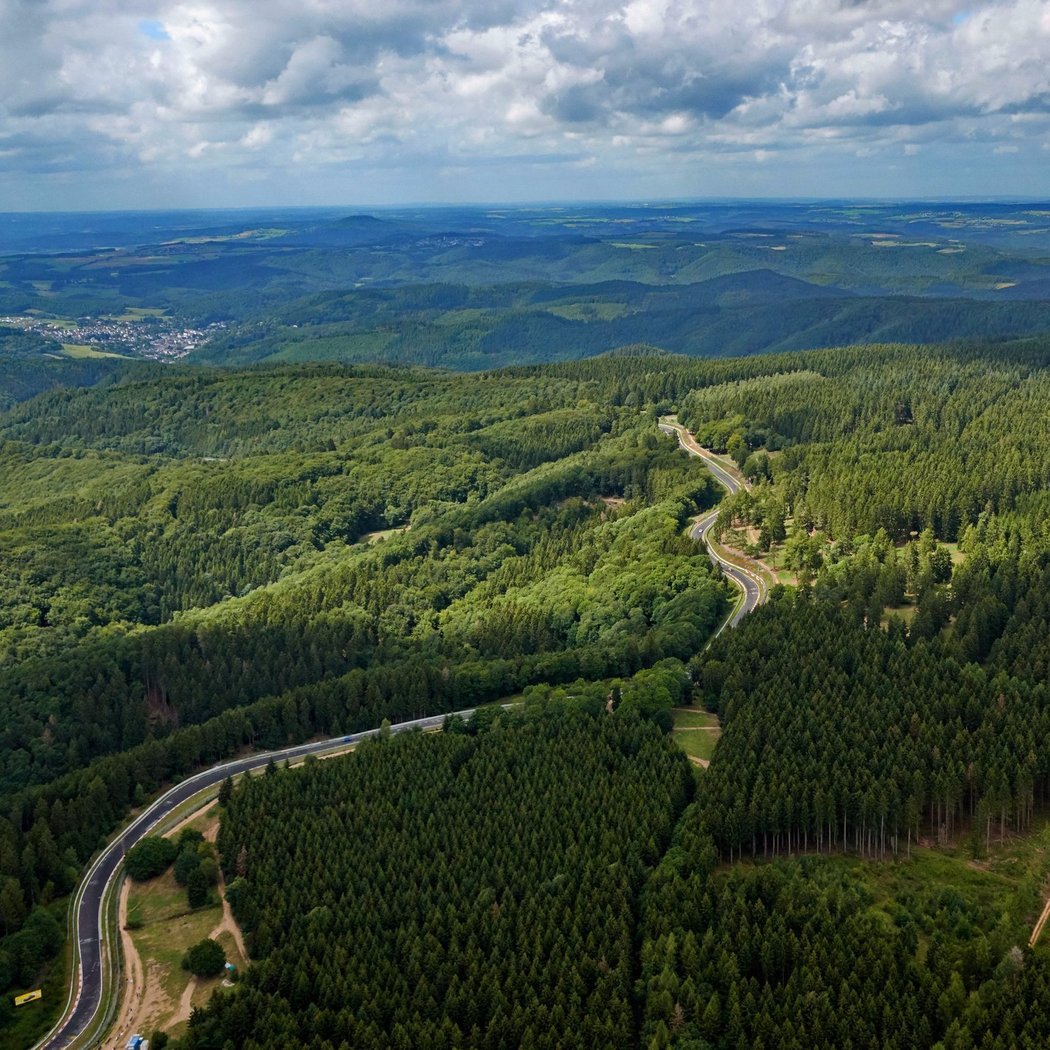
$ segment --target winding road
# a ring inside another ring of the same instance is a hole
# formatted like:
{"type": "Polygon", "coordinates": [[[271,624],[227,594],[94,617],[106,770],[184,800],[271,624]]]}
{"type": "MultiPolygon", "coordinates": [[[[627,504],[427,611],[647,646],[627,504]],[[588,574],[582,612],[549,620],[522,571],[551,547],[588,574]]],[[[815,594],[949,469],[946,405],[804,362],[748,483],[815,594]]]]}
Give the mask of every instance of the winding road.
{"type": "MultiPolygon", "coordinates": [[[[198,793],[220,784],[225,778],[263,767],[271,760],[298,759],[337,750],[379,733],[377,729],[232,760],[202,771],[181,782],[159,797],[115,838],[96,859],[80,884],[73,903],[74,934],[77,951],[76,983],[72,986],[62,1019],[33,1050],[59,1050],[70,1045],[97,1021],[102,1002],[105,975],[103,903],[108,885],[119,872],[124,853],[152,830],[170,813],[198,793]]],[[[743,591],[743,600],[715,635],[737,623],[766,598],[766,583],[759,574],[726,559],[707,535],[718,514],[714,509],[696,520],[689,535],[706,545],[710,558],[743,591]]],[[[671,422],[661,422],[660,430],[677,438],[682,449],[702,459],[713,475],[731,494],[741,489],[742,483],[699,446],[685,428],[671,422]]],[[[440,715],[398,723],[389,727],[392,733],[440,727],[446,716],[440,715]]],[[[461,717],[470,717],[472,709],[458,712],[461,717]]]]}
{"type": "MultiPolygon", "coordinates": [[[[74,900],[74,934],[78,958],[76,977],[63,1016],[47,1036],[35,1046],[33,1050],[57,1050],[68,1046],[95,1023],[102,1004],[104,973],[103,953],[105,930],[102,908],[106,888],[119,870],[125,851],[154,829],[162,819],[193,796],[220,783],[225,779],[266,765],[271,760],[294,760],[343,748],[381,732],[375,729],[229,761],[202,771],[176,785],[156,800],[115,838],[97,858],[80,884],[74,900]]],[[[391,725],[391,733],[439,728],[447,716],[438,715],[391,725]]],[[[466,719],[474,709],[455,712],[466,719]]]]}
{"type": "MultiPolygon", "coordinates": [[[[696,520],[690,532],[691,537],[705,544],[710,558],[743,593],[743,600],[731,616],[724,622],[716,633],[715,638],[728,627],[735,627],[741,619],[767,599],[767,584],[759,572],[753,571],[727,559],[718,549],[708,535],[718,515],[717,507],[696,520]]],[[[730,494],[738,492],[744,484],[718,463],[716,459],[699,446],[688,430],[676,423],[661,422],[658,427],[666,434],[677,437],[680,447],[688,453],[701,459],[717,481],[725,487],[730,494]]]]}

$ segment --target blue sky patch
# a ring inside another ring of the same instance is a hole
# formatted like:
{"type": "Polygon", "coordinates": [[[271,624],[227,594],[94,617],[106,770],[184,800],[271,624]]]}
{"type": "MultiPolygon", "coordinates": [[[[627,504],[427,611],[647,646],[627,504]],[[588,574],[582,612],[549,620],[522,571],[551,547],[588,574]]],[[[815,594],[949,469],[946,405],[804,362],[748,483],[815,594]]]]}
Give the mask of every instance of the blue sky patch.
{"type": "Polygon", "coordinates": [[[170,36],[161,22],[157,20],[151,20],[147,19],[138,21],[138,30],[144,36],[152,40],[163,41],[169,40],[170,36]]]}

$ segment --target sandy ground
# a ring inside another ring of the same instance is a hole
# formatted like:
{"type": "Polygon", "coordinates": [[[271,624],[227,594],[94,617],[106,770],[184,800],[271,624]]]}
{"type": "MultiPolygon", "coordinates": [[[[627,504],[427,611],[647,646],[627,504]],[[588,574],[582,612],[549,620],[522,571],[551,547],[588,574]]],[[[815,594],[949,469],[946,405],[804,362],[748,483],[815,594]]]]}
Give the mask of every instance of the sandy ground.
{"type": "Polygon", "coordinates": [[[158,976],[153,972],[148,981],[144,978],[142,962],[130,934],[125,928],[128,899],[131,885],[130,880],[124,879],[119,900],[119,921],[124,960],[125,983],[116,1027],[112,1029],[104,1045],[122,1050],[131,1034],[142,1031],[135,1026],[150,1017],[155,1017],[163,1011],[167,997],[162,990],[158,976]]]}
{"type": "MultiPolygon", "coordinates": [[[[232,910],[225,896],[225,883],[220,869],[218,888],[219,895],[222,903],[223,917],[219,924],[209,934],[210,938],[217,939],[221,933],[226,932],[232,936],[242,959],[247,960],[248,956],[241,931],[232,914],[232,910]]],[[[214,843],[217,837],[218,827],[217,820],[205,831],[205,838],[214,843]]]]}
{"type": "Polygon", "coordinates": [[[1040,936],[1045,925],[1050,917],[1050,900],[1048,900],[1033,930],[1029,943],[1029,947],[1034,947],[1040,936]]]}
{"type": "MultiPolygon", "coordinates": [[[[130,880],[124,880],[119,901],[119,920],[124,957],[125,981],[116,1027],[111,1029],[104,1046],[118,1050],[123,1050],[131,1034],[138,1033],[147,1037],[157,1028],[167,1031],[188,1020],[194,1005],[194,994],[201,982],[192,978],[177,1003],[164,991],[158,966],[151,966],[149,973],[144,974],[144,965],[132,938],[126,928],[128,901],[131,885],[130,880]]],[[[234,919],[229,905],[225,898],[225,885],[220,876],[218,890],[222,904],[222,919],[208,935],[214,939],[227,932],[233,939],[242,959],[248,959],[242,934],[234,919]]],[[[191,815],[167,832],[166,837],[175,837],[186,826],[214,810],[215,802],[206,808],[191,815]]],[[[205,832],[205,837],[214,842],[218,829],[217,820],[205,832]]]]}
{"type": "Polygon", "coordinates": [[[356,543],[363,544],[372,545],[390,537],[410,530],[411,525],[404,525],[404,526],[381,530],[372,531],[362,535],[356,543]]]}

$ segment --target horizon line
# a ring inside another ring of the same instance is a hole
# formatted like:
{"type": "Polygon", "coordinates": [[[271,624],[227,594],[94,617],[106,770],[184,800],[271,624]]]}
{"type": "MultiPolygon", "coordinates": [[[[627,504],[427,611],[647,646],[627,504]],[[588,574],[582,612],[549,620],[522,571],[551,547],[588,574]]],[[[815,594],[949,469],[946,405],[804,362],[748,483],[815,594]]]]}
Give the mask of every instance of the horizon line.
{"type": "Polygon", "coordinates": [[[243,205],[212,205],[136,208],[38,209],[31,208],[0,211],[1,218],[37,215],[71,216],[90,215],[187,214],[208,212],[297,211],[338,211],[342,210],[375,211],[500,208],[517,209],[593,206],[668,207],[684,207],[700,205],[762,204],[797,205],[854,203],[875,205],[924,204],[1048,204],[1050,197],[1018,195],[860,196],[741,196],[566,198],[460,201],[415,201],[376,203],[353,203],[296,204],[266,203],[243,205]]]}

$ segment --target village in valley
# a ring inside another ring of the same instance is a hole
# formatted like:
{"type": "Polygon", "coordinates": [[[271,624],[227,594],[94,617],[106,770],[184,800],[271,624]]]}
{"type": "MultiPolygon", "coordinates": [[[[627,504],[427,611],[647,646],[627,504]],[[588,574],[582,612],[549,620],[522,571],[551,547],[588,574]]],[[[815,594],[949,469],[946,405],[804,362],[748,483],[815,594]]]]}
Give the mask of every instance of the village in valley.
{"type": "Polygon", "coordinates": [[[202,346],[225,328],[225,322],[215,322],[199,328],[179,318],[168,317],[161,311],[131,308],[119,316],[82,317],[74,320],[31,314],[0,317],[0,325],[30,332],[59,343],[69,356],[117,355],[155,360],[171,360],[183,357],[202,346]]]}

